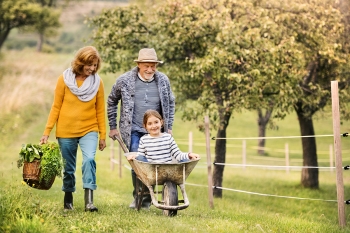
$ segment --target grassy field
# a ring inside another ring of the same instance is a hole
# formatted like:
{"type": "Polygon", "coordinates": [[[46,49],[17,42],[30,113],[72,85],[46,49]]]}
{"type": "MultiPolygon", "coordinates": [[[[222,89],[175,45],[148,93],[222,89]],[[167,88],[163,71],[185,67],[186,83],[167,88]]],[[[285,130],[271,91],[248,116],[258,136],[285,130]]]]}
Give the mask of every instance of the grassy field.
{"type": "MultiPolygon", "coordinates": [[[[267,166],[284,166],[284,148],[288,143],[291,165],[301,166],[301,139],[268,139],[266,145],[267,156],[257,156],[257,141],[246,139],[247,165],[267,165],[262,168],[253,167],[225,166],[223,198],[214,200],[214,209],[209,207],[207,183],[207,170],[204,134],[198,131],[195,122],[181,122],[181,112],[177,112],[173,133],[182,151],[188,151],[188,133],[193,132],[193,151],[201,154],[202,158],[187,180],[186,190],[191,204],[187,209],[179,211],[177,216],[172,218],[163,216],[161,210],[152,206],[150,211],[143,210],[139,212],[129,209],[128,205],[132,201],[131,192],[132,187],[129,167],[127,161],[123,158],[122,172],[120,177],[118,164],[112,171],[110,161],[110,141],[107,149],[97,154],[97,176],[98,188],[95,193],[95,204],[100,209],[98,213],[84,213],[83,194],[81,179],[81,167],[77,166],[77,190],[74,194],[75,211],[71,212],[63,212],[63,194],[61,190],[62,180],[57,178],[51,189],[46,191],[33,189],[22,183],[22,170],[17,168],[16,163],[21,144],[26,143],[38,143],[42,133],[53,97],[53,92],[56,79],[69,64],[73,54],[38,54],[29,50],[20,52],[7,51],[1,61],[0,96],[0,141],[0,227],[0,232],[350,232],[349,225],[342,229],[338,226],[338,216],[335,172],[328,169],[320,169],[320,190],[303,189],[300,185],[300,169],[294,169],[288,172],[267,166]],[[15,62],[21,57],[21,63],[15,62]]],[[[256,112],[244,112],[234,115],[228,130],[228,138],[245,138],[257,136],[256,112]]],[[[282,121],[277,122],[279,130],[268,130],[267,136],[279,137],[300,135],[298,123],[295,115],[291,115],[282,121]]],[[[230,139],[228,143],[226,163],[242,164],[242,140],[230,139]]],[[[329,166],[329,147],[333,142],[333,137],[317,137],[319,166],[329,166]]],[[[315,118],[315,130],[317,135],[332,135],[332,120],[329,112],[315,118]]],[[[342,138],[343,165],[349,164],[349,138],[342,138]]],[[[108,94],[117,74],[101,74],[108,94]]],[[[350,175],[344,170],[345,200],[350,199],[349,179],[350,175]]],[[[341,132],[349,132],[349,124],[345,121],[341,128],[341,132]]],[[[211,141],[211,160],[214,158],[214,141],[211,141]]],[[[350,220],[346,205],[346,220],[350,220]]],[[[54,141],[54,131],[49,138],[54,141]]]]}

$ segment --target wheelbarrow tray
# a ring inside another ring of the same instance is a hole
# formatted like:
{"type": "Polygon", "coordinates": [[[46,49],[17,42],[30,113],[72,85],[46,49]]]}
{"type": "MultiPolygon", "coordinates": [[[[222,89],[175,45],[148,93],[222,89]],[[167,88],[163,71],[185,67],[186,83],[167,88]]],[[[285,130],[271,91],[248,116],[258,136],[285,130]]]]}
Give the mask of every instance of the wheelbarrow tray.
{"type": "MultiPolygon", "coordinates": [[[[150,163],[141,161],[134,159],[135,160],[128,161],[140,180],[147,186],[157,185],[163,185],[165,181],[171,181],[178,185],[184,183],[184,182],[192,171],[200,159],[195,160],[191,160],[187,162],[177,163],[150,163]],[[182,175],[185,174],[185,177],[182,175]]],[[[126,157],[128,154],[136,152],[125,153],[126,157]]]]}

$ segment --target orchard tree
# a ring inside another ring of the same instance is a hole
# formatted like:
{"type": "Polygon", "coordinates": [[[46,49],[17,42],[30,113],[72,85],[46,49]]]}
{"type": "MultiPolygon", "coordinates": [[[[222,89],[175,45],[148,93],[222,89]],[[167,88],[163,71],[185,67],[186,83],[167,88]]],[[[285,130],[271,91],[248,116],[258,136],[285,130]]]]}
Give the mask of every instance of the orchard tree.
{"type": "MultiPolygon", "coordinates": [[[[273,103],[274,117],[282,118],[291,112],[296,111],[299,121],[302,136],[314,135],[312,116],[328,104],[330,97],[330,80],[340,80],[344,98],[348,96],[348,80],[343,76],[339,76],[339,67],[347,62],[347,55],[342,52],[339,40],[342,32],[340,14],[326,2],[306,2],[300,1],[286,2],[274,1],[199,0],[195,1],[166,1],[151,9],[154,17],[145,17],[145,13],[136,7],[117,8],[103,12],[99,17],[94,18],[89,22],[97,28],[93,37],[105,61],[109,64],[108,71],[115,72],[121,69],[129,69],[132,64],[130,62],[141,47],[155,47],[159,56],[168,64],[164,68],[171,79],[177,98],[177,105],[183,108],[183,119],[201,121],[204,115],[209,115],[212,125],[217,131],[215,145],[215,162],[225,163],[226,147],[226,130],[233,112],[243,109],[272,109],[271,103],[273,103]],[[190,107],[186,107],[187,100],[193,100],[190,107]]],[[[317,154],[315,138],[302,139],[304,166],[317,166],[317,154]]],[[[303,169],[301,180],[303,187],[318,188],[318,169],[303,169]]],[[[215,166],[213,173],[213,186],[222,187],[224,166],[215,166]]],[[[214,197],[222,197],[222,189],[214,189],[214,197]]]]}
{"type": "Polygon", "coordinates": [[[2,0],[0,3],[0,49],[7,38],[11,30],[15,28],[20,28],[29,25],[35,25],[38,21],[37,15],[41,13],[41,8],[39,4],[33,2],[35,1],[21,0],[2,0]]]}

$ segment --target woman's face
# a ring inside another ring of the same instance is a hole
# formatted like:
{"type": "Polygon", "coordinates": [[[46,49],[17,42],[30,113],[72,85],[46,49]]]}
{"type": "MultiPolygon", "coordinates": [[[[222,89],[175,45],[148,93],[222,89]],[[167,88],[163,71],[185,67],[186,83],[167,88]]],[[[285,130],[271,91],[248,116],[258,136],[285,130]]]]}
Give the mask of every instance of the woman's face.
{"type": "Polygon", "coordinates": [[[160,135],[161,131],[162,124],[162,120],[154,116],[150,116],[147,121],[145,128],[150,135],[154,137],[156,137],[160,135]]]}
{"type": "Polygon", "coordinates": [[[98,59],[94,59],[92,63],[87,65],[84,65],[83,70],[83,74],[81,74],[85,77],[88,77],[89,76],[95,71],[96,71],[98,64],[98,59]]]}

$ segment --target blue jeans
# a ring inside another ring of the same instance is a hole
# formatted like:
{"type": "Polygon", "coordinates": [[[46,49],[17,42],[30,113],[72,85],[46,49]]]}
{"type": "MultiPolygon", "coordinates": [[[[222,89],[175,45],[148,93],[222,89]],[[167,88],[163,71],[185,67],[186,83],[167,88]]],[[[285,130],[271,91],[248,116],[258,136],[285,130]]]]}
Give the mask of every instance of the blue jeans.
{"type": "Polygon", "coordinates": [[[83,158],[82,165],[82,174],[83,188],[86,189],[96,190],[97,187],[96,182],[96,167],[95,156],[97,147],[98,137],[98,132],[90,132],[82,137],[74,138],[58,138],[58,141],[64,162],[63,181],[62,191],[67,192],[75,192],[75,185],[76,181],[75,176],[77,156],[77,150],[79,145],[81,149],[83,158]]]}
{"type": "Polygon", "coordinates": [[[132,131],[131,134],[131,138],[130,147],[129,151],[132,152],[136,152],[138,151],[139,143],[141,137],[147,133],[136,132],[138,131],[132,131]]]}

